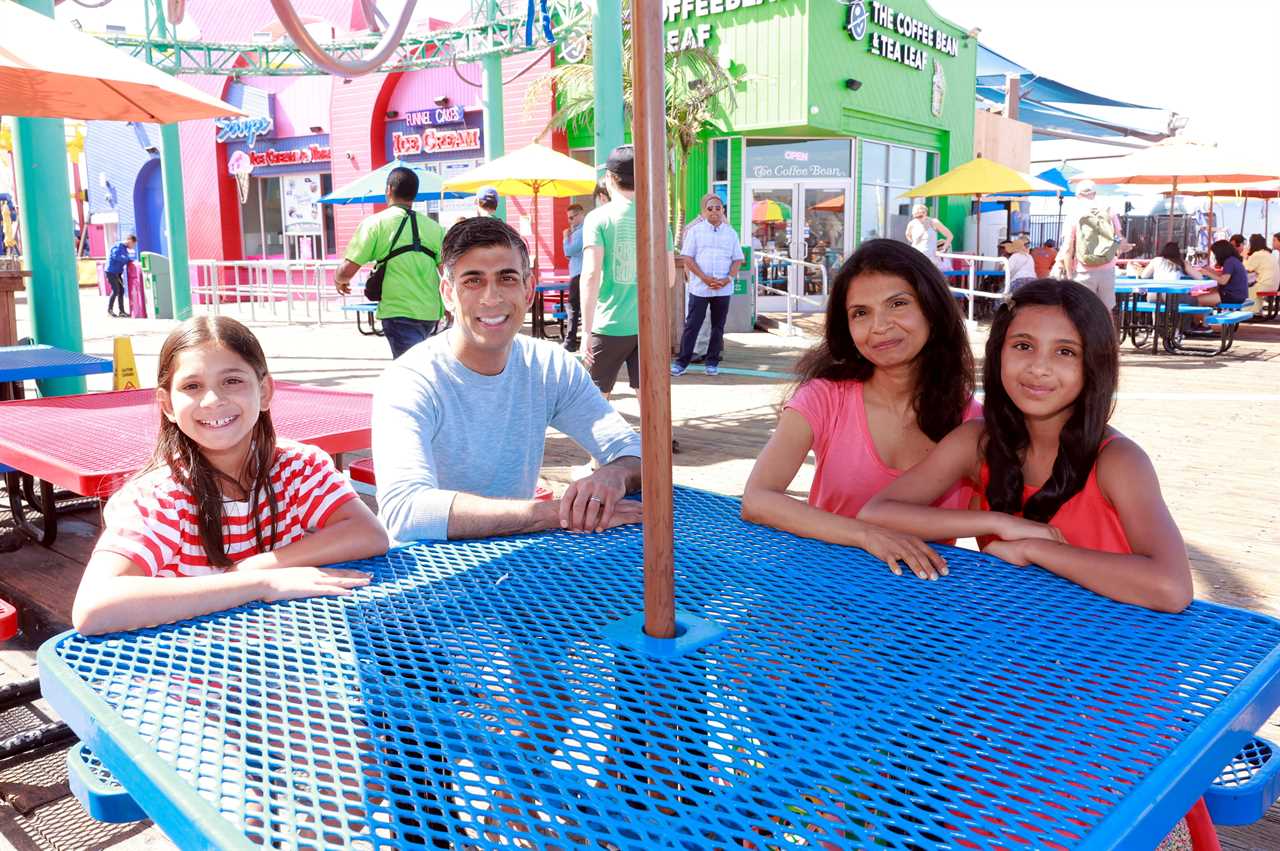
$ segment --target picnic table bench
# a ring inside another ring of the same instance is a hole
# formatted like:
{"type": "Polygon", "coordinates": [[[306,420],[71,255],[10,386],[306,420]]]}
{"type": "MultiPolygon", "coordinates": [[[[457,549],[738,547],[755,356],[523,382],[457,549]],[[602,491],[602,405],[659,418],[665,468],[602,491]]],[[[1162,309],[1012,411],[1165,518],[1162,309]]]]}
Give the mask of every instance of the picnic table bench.
{"type": "Polygon", "coordinates": [[[377,301],[353,304],[344,304],[341,309],[344,312],[354,314],[358,332],[362,335],[369,336],[383,336],[383,332],[379,325],[376,315],[378,305],[377,301]],[[368,326],[366,331],[365,324],[366,320],[368,326]]]}

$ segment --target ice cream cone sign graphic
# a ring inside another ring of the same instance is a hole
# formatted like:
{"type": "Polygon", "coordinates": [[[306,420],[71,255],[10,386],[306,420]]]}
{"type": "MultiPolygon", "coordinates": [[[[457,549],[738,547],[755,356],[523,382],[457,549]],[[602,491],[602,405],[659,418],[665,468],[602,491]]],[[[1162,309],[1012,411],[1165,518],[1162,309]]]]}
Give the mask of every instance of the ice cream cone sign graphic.
{"type": "Polygon", "coordinates": [[[113,351],[114,374],[113,379],[113,391],[139,389],[140,384],[130,338],[121,336],[114,338],[113,351]]]}

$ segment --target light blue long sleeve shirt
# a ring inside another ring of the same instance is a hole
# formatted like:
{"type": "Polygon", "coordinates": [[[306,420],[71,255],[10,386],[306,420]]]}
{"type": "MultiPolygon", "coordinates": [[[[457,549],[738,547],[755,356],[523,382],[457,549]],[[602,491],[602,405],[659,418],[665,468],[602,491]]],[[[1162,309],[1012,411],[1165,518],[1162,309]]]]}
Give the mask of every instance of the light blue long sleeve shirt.
{"type": "Polygon", "coordinates": [[[568,236],[563,239],[563,250],[569,261],[569,273],[571,277],[580,275],[582,266],[583,242],[583,226],[579,225],[571,230],[568,236]]]}
{"type": "Polygon", "coordinates": [[[602,465],[626,455],[640,456],[640,438],[600,393],[581,364],[556,344],[519,335],[515,338],[505,370],[491,377],[471,371],[456,358],[451,347],[454,329],[413,347],[386,369],[373,398],[372,439],[380,518],[395,542],[447,539],[451,505],[458,491],[491,498],[528,499],[534,495],[543,458],[547,427],[553,427],[576,441],[602,465]]]}

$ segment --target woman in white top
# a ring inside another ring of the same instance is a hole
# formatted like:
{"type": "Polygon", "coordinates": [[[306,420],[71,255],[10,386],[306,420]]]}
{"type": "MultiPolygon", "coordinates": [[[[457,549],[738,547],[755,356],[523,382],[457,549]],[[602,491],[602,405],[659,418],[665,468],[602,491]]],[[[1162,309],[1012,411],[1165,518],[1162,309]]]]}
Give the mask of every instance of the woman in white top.
{"type": "Polygon", "coordinates": [[[1020,237],[1000,243],[1000,247],[1007,253],[1006,293],[1011,292],[1021,284],[1036,279],[1034,259],[1030,254],[1027,244],[1020,237]]]}
{"type": "Polygon", "coordinates": [[[1205,277],[1198,268],[1189,264],[1185,261],[1177,243],[1171,241],[1164,244],[1159,255],[1147,263],[1138,277],[1154,280],[1158,282],[1174,282],[1186,277],[1201,279],[1205,277]]]}
{"type": "Polygon", "coordinates": [[[939,220],[929,216],[927,207],[923,204],[915,204],[912,210],[912,218],[906,227],[905,236],[908,243],[931,259],[936,265],[938,261],[938,234],[942,233],[944,241],[943,251],[950,251],[953,238],[952,232],[939,220]]]}

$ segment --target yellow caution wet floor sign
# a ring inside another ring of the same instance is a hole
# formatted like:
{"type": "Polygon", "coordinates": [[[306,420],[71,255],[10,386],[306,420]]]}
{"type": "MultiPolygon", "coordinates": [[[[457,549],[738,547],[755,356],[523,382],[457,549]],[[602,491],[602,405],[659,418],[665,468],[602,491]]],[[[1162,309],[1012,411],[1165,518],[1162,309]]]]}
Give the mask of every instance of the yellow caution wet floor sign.
{"type": "Polygon", "coordinates": [[[113,348],[114,374],[113,379],[113,390],[121,390],[138,389],[140,384],[130,338],[126,337],[115,337],[113,348]]]}

